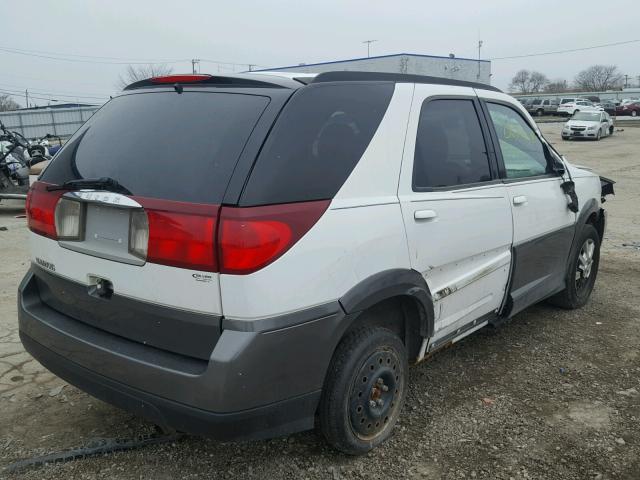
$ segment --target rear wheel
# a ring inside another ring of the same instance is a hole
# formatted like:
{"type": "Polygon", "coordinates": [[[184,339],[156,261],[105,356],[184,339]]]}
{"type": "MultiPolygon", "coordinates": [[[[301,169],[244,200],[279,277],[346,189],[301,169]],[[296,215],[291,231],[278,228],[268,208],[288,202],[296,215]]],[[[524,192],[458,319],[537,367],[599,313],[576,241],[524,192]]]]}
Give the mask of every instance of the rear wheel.
{"type": "Polygon", "coordinates": [[[383,442],[390,436],[403,406],[406,391],[408,367],[406,349],[398,336],[389,330],[379,327],[365,327],[352,332],[343,339],[336,350],[328,372],[319,409],[319,424],[322,434],[333,447],[345,453],[355,455],[364,454],[383,442]]]}
{"type": "Polygon", "coordinates": [[[540,117],[544,115],[544,110],[542,109],[538,109],[536,113],[538,117],[539,116],[540,117]]]}
{"type": "Polygon", "coordinates": [[[569,265],[566,277],[566,289],[549,299],[551,303],[562,308],[569,309],[576,309],[586,305],[594,286],[599,266],[600,248],[600,240],[597,230],[590,224],[586,224],[582,229],[578,242],[579,247],[574,254],[569,265]]]}

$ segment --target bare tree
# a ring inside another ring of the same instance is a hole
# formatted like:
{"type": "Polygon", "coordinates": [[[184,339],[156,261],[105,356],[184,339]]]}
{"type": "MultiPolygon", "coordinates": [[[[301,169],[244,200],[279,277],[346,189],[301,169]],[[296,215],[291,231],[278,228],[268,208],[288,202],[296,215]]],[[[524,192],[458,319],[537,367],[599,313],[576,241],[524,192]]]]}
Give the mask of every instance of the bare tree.
{"type": "Polygon", "coordinates": [[[562,93],[568,91],[569,88],[567,80],[561,79],[557,79],[545,84],[544,91],[548,93],[562,93]]]}
{"type": "Polygon", "coordinates": [[[10,111],[19,109],[20,107],[21,106],[8,95],[4,94],[0,96],[0,112],[10,111]]]}
{"type": "Polygon", "coordinates": [[[587,91],[604,91],[612,89],[617,89],[622,87],[623,79],[623,75],[620,73],[615,65],[594,65],[578,73],[574,80],[577,88],[587,91]]]}
{"type": "Polygon", "coordinates": [[[123,75],[119,76],[118,87],[123,88],[132,83],[137,81],[159,76],[168,75],[172,73],[172,68],[163,64],[149,64],[147,65],[129,65],[123,75]]]}
{"type": "Polygon", "coordinates": [[[511,91],[525,94],[530,93],[536,93],[541,91],[548,82],[547,76],[537,71],[521,70],[520,69],[512,79],[510,86],[511,91]]]}
{"type": "Polygon", "coordinates": [[[532,71],[530,75],[530,81],[531,85],[530,90],[533,93],[537,93],[543,90],[543,89],[549,81],[546,75],[536,71],[532,71]]]}
{"type": "Polygon", "coordinates": [[[527,70],[519,70],[512,79],[509,87],[512,92],[526,93],[530,93],[530,79],[531,73],[527,70]]]}

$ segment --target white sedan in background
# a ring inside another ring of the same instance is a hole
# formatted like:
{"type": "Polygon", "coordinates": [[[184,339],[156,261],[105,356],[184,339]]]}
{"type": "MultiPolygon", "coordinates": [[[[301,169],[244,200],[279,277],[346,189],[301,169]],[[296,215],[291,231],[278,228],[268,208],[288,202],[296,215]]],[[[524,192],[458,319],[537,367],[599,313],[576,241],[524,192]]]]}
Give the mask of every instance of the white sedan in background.
{"type": "Polygon", "coordinates": [[[584,111],[598,111],[599,109],[593,105],[593,103],[587,100],[577,100],[570,102],[566,103],[562,103],[557,110],[557,114],[562,115],[567,115],[571,116],[577,112],[584,111]]]}
{"type": "Polygon", "coordinates": [[[562,139],[566,140],[574,138],[587,138],[597,140],[605,136],[612,135],[614,131],[614,124],[609,114],[604,111],[591,110],[593,111],[580,111],[574,114],[570,120],[564,125],[562,132],[562,139]]]}

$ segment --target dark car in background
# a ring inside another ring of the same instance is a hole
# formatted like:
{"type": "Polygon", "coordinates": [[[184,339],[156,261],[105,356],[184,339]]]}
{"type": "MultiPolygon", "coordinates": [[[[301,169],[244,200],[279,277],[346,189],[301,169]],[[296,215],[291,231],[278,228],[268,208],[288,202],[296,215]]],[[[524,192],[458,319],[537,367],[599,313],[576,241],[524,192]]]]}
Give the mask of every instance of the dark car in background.
{"type": "Polygon", "coordinates": [[[635,102],[622,105],[616,107],[616,115],[623,116],[629,115],[635,117],[640,115],[640,101],[635,102]]]}

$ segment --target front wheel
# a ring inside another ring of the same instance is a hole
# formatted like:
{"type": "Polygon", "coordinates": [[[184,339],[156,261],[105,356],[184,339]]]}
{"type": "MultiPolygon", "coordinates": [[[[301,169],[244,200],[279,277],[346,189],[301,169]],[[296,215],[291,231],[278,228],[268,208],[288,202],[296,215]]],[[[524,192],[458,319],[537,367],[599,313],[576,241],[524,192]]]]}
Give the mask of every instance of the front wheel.
{"type": "Polygon", "coordinates": [[[594,287],[599,266],[600,250],[601,241],[599,235],[594,226],[586,223],[583,227],[577,242],[578,247],[573,256],[570,262],[566,276],[566,289],[551,298],[550,302],[555,305],[567,309],[576,309],[584,306],[587,302],[594,287]]]}
{"type": "Polygon", "coordinates": [[[324,437],[334,448],[348,454],[355,455],[364,454],[383,442],[390,436],[403,406],[407,385],[408,365],[406,349],[398,336],[389,330],[379,327],[364,327],[348,334],[338,346],[331,362],[319,407],[319,426],[324,437]]]}

